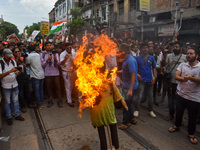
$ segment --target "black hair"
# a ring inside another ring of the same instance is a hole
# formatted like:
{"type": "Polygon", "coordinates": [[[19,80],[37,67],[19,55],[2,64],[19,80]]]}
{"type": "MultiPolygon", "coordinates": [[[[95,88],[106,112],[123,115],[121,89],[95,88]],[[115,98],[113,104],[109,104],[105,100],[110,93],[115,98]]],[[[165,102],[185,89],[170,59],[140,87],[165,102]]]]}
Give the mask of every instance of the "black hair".
{"type": "Polygon", "coordinates": [[[14,47],[12,50],[13,53],[15,49],[20,49],[18,47],[14,47]]]}
{"type": "Polygon", "coordinates": [[[32,45],[28,46],[27,49],[31,51],[35,51],[35,47],[32,45]]]}
{"type": "Polygon", "coordinates": [[[148,44],[146,43],[142,43],[140,46],[141,49],[146,46],[148,47],[148,44]]]}
{"type": "Polygon", "coordinates": [[[178,41],[175,41],[173,44],[173,46],[177,44],[181,47],[182,47],[182,43],[178,41]]]}
{"type": "Polygon", "coordinates": [[[187,49],[189,50],[190,49],[194,50],[195,54],[198,55],[199,53],[199,52],[196,46],[191,46],[191,47],[187,49]]]}
{"type": "Polygon", "coordinates": [[[46,44],[50,44],[52,43],[48,41],[46,42],[45,42],[44,46],[48,45],[46,44]]]}
{"type": "Polygon", "coordinates": [[[24,43],[20,42],[16,45],[19,47],[22,45],[24,45],[24,43]]]}

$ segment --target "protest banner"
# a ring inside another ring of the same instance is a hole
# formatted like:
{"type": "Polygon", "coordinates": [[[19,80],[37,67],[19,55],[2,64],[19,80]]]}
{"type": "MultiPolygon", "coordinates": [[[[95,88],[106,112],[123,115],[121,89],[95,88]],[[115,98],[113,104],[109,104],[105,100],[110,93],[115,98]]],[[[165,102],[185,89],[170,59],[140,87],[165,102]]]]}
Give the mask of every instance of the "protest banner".
{"type": "Polygon", "coordinates": [[[49,22],[43,21],[41,21],[41,25],[40,30],[41,28],[41,34],[46,35],[50,34],[49,33],[49,22]]]}
{"type": "Polygon", "coordinates": [[[20,41],[14,32],[13,34],[12,34],[7,36],[7,40],[10,41],[14,42],[15,43],[21,42],[20,41]]]}
{"type": "Polygon", "coordinates": [[[34,30],[30,36],[27,41],[29,42],[34,41],[35,37],[37,36],[40,31],[38,30],[34,30]]]}

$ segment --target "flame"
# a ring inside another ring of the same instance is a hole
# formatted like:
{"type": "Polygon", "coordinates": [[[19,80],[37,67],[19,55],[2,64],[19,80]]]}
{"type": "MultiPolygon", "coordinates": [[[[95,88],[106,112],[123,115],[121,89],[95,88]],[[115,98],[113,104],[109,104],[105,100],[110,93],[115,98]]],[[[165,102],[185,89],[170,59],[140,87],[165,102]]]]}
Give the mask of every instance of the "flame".
{"type": "Polygon", "coordinates": [[[78,78],[75,83],[78,88],[78,90],[82,92],[82,100],[80,101],[84,101],[84,107],[91,107],[95,104],[95,100],[101,91],[106,89],[108,85],[108,83],[113,82],[115,82],[116,76],[117,67],[110,71],[106,70],[103,72],[100,71],[102,67],[104,67],[105,56],[116,56],[117,54],[117,49],[116,51],[117,44],[112,41],[108,36],[103,34],[101,35],[97,38],[90,42],[93,46],[93,51],[88,51],[88,38],[92,39],[93,35],[89,34],[89,35],[83,37],[83,41],[79,49],[78,48],[77,54],[74,60],[74,64],[76,65],[77,69],[77,76],[78,78]]]}

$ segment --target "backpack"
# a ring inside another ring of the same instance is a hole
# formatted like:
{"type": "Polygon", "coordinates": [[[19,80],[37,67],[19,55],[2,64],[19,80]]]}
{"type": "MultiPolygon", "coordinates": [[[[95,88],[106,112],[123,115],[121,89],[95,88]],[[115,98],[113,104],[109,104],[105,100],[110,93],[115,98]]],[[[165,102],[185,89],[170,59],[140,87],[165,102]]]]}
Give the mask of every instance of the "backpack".
{"type": "MultiPolygon", "coordinates": [[[[5,65],[3,60],[0,60],[0,64],[2,69],[2,74],[4,69],[5,69],[5,65]]],[[[13,60],[11,58],[11,62],[14,67],[15,65],[15,64],[13,60]]]]}

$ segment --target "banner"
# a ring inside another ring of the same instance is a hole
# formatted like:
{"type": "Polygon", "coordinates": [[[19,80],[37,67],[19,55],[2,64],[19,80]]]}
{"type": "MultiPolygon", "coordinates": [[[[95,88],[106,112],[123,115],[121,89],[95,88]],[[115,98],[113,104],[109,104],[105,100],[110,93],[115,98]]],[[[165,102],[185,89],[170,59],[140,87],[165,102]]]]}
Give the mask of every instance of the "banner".
{"type": "Polygon", "coordinates": [[[30,36],[27,41],[29,42],[34,41],[35,37],[37,36],[40,31],[38,30],[34,30],[30,36]]]}
{"type": "Polygon", "coordinates": [[[43,21],[41,21],[41,25],[40,30],[41,28],[41,34],[48,35],[49,33],[49,22],[43,21]]]}
{"type": "Polygon", "coordinates": [[[150,0],[140,0],[140,11],[145,11],[146,12],[150,11],[150,0]]]}
{"type": "Polygon", "coordinates": [[[11,41],[15,43],[16,43],[20,42],[18,38],[14,32],[13,34],[12,34],[8,36],[7,35],[7,40],[11,41]]]}

